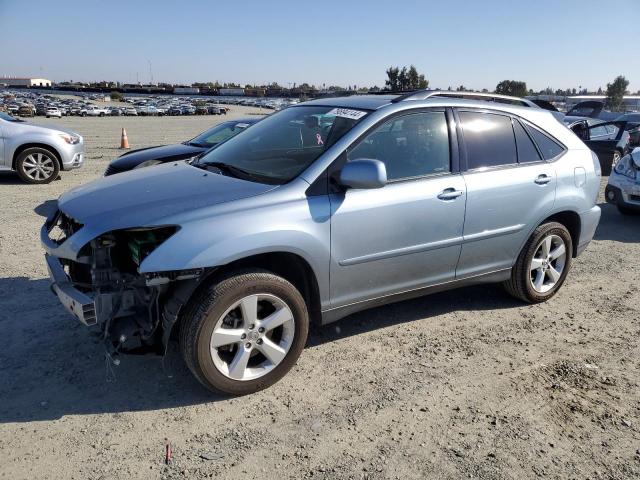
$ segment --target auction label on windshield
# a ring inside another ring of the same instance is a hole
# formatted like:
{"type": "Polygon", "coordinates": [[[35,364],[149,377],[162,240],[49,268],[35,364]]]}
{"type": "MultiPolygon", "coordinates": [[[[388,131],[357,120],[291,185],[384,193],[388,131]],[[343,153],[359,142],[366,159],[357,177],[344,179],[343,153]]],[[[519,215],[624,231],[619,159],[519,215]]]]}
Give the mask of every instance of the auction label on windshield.
{"type": "Polygon", "coordinates": [[[364,116],[369,112],[363,111],[344,108],[335,108],[327,113],[327,115],[334,115],[340,117],[357,120],[364,116]]]}

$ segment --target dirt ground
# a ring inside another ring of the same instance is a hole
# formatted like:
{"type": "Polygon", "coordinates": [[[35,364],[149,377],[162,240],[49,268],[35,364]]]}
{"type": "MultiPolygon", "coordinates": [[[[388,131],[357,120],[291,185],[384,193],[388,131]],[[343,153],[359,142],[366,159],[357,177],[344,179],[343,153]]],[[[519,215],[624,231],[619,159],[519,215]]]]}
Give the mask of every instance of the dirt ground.
{"type": "MultiPolygon", "coordinates": [[[[545,305],[527,306],[510,299],[498,285],[467,288],[362,312],[313,332],[298,364],[280,383],[258,394],[231,400],[210,395],[189,375],[174,346],[167,358],[125,357],[119,367],[106,365],[102,347],[68,314],[50,292],[39,237],[41,204],[70,188],[101,176],[109,160],[119,155],[120,127],[125,126],[133,148],[183,141],[223,118],[210,116],[155,118],[70,118],[36,121],[69,126],[85,136],[87,165],[46,186],[24,186],[12,175],[0,175],[2,206],[0,218],[0,479],[159,479],[163,478],[298,479],[538,478],[640,479],[640,217],[622,217],[615,208],[602,203],[603,216],[594,241],[576,262],[561,292],[545,305]],[[174,464],[164,465],[165,441],[173,447],[174,464]]],[[[235,107],[232,117],[249,111],[235,107]]]]}

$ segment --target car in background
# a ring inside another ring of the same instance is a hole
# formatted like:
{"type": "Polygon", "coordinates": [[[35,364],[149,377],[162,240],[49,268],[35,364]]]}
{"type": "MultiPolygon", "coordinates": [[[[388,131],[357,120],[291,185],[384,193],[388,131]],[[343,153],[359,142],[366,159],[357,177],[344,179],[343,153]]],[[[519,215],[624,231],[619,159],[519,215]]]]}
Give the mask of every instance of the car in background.
{"type": "Polygon", "coordinates": [[[626,122],[625,130],[629,133],[630,137],[630,144],[632,148],[640,146],[640,113],[626,113],[616,118],[616,121],[622,121],[626,122]]]}
{"type": "Polygon", "coordinates": [[[131,170],[168,162],[188,159],[197,156],[236,135],[257,122],[261,118],[248,118],[238,120],[226,121],[209,129],[190,140],[182,143],[141,149],[128,152],[110,162],[104,175],[107,176],[131,170]]]}
{"type": "Polygon", "coordinates": [[[182,115],[182,110],[180,107],[174,106],[172,107],[170,107],[167,112],[168,115],[182,115]]]}
{"type": "Polygon", "coordinates": [[[103,117],[110,114],[109,110],[106,108],[99,107],[94,105],[91,105],[81,110],[81,116],[96,116],[103,117]]]}
{"type": "Polygon", "coordinates": [[[13,117],[6,113],[0,111],[0,148],[0,170],[15,171],[24,182],[34,184],[43,184],[48,183],[58,177],[60,170],[70,170],[81,166],[84,159],[84,147],[83,138],[75,132],[57,127],[35,125],[13,117]]]}
{"type": "Polygon", "coordinates": [[[133,107],[126,107],[124,110],[124,115],[131,116],[136,116],[138,115],[137,110],[133,107]]]}
{"type": "Polygon", "coordinates": [[[612,167],[626,154],[630,151],[630,135],[625,129],[626,122],[613,121],[609,122],[589,117],[566,116],[563,120],[566,126],[574,132],[598,157],[601,165],[602,175],[608,175],[612,172],[612,167]]]}
{"type": "Polygon", "coordinates": [[[123,115],[123,112],[121,108],[117,107],[113,107],[111,108],[110,109],[110,115],[113,116],[119,116],[123,115]]]}
{"type": "Polygon", "coordinates": [[[61,118],[62,116],[62,112],[57,108],[47,108],[45,113],[46,117],[47,118],[54,117],[61,118]]]}
{"type": "Polygon", "coordinates": [[[23,105],[19,107],[16,114],[22,117],[31,117],[35,115],[35,109],[33,106],[29,105],[23,105]]]}
{"type": "Polygon", "coordinates": [[[640,213],[640,147],[637,147],[630,153],[621,158],[614,168],[613,171],[609,177],[605,192],[606,201],[616,205],[619,211],[623,214],[636,214],[640,213]]]}

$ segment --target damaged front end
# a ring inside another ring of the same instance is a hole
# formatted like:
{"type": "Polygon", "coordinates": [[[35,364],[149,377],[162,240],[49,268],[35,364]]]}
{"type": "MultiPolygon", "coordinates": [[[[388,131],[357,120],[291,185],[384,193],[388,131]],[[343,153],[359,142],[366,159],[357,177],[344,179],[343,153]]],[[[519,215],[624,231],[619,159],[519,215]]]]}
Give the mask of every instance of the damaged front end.
{"type": "Polygon", "coordinates": [[[113,356],[118,353],[164,353],[171,329],[176,320],[180,308],[197,283],[204,269],[196,269],[166,272],[140,273],[140,267],[145,258],[178,230],[178,226],[164,226],[117,230],[101,234],[81,247],[75,255],[69,255],[69,249],[63,248],[83,226],[60,211],[45,224],[42,241],[47,251],[46,260],[52,282],[52,289],[67,310],[92,329],[104,340],[109,354],[113,356]],[[56,256],[58,248],[63,250],[56,256]]]}

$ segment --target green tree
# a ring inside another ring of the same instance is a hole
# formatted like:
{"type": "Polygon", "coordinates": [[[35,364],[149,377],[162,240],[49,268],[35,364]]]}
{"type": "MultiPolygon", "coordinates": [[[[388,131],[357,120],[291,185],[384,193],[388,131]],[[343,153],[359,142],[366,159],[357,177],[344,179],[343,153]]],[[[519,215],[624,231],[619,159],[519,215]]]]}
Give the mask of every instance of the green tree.
{"type": "Polygon", "coordinates": [[[623,96],[627,93],[627,89],[629,82],[624,76],[620,75],[621,76],[616,77],[612,84],[607,84],[606,96],[607,96],[606,102],[608,107],[613,111],[621,111],[623,104],[623,96]]]}
{"type": "Polygon", "coordinates": [[[408,91],[428,88],[429,83],[424,74],[420,74],[414,65],[410,65],[410,67],[390,67],[386,70],[387,78],[385,85],[389,91],[408,91]]]}
{"type": "Polygon", "coordinates": [[[386,71],[387,76],[387,80],[385,81],[385,85],[389,90],[394,91],[400,91],[398,78],[399,74],[399,67],[389,67],[386,71]]]}
{"type": "Polygon", "coordinates": [[[512,80],[503,80],[496,86],[495,93],[498,94],[519,97],[523,97],[527,95],[528,90],[525,82],[512,80]]]}

